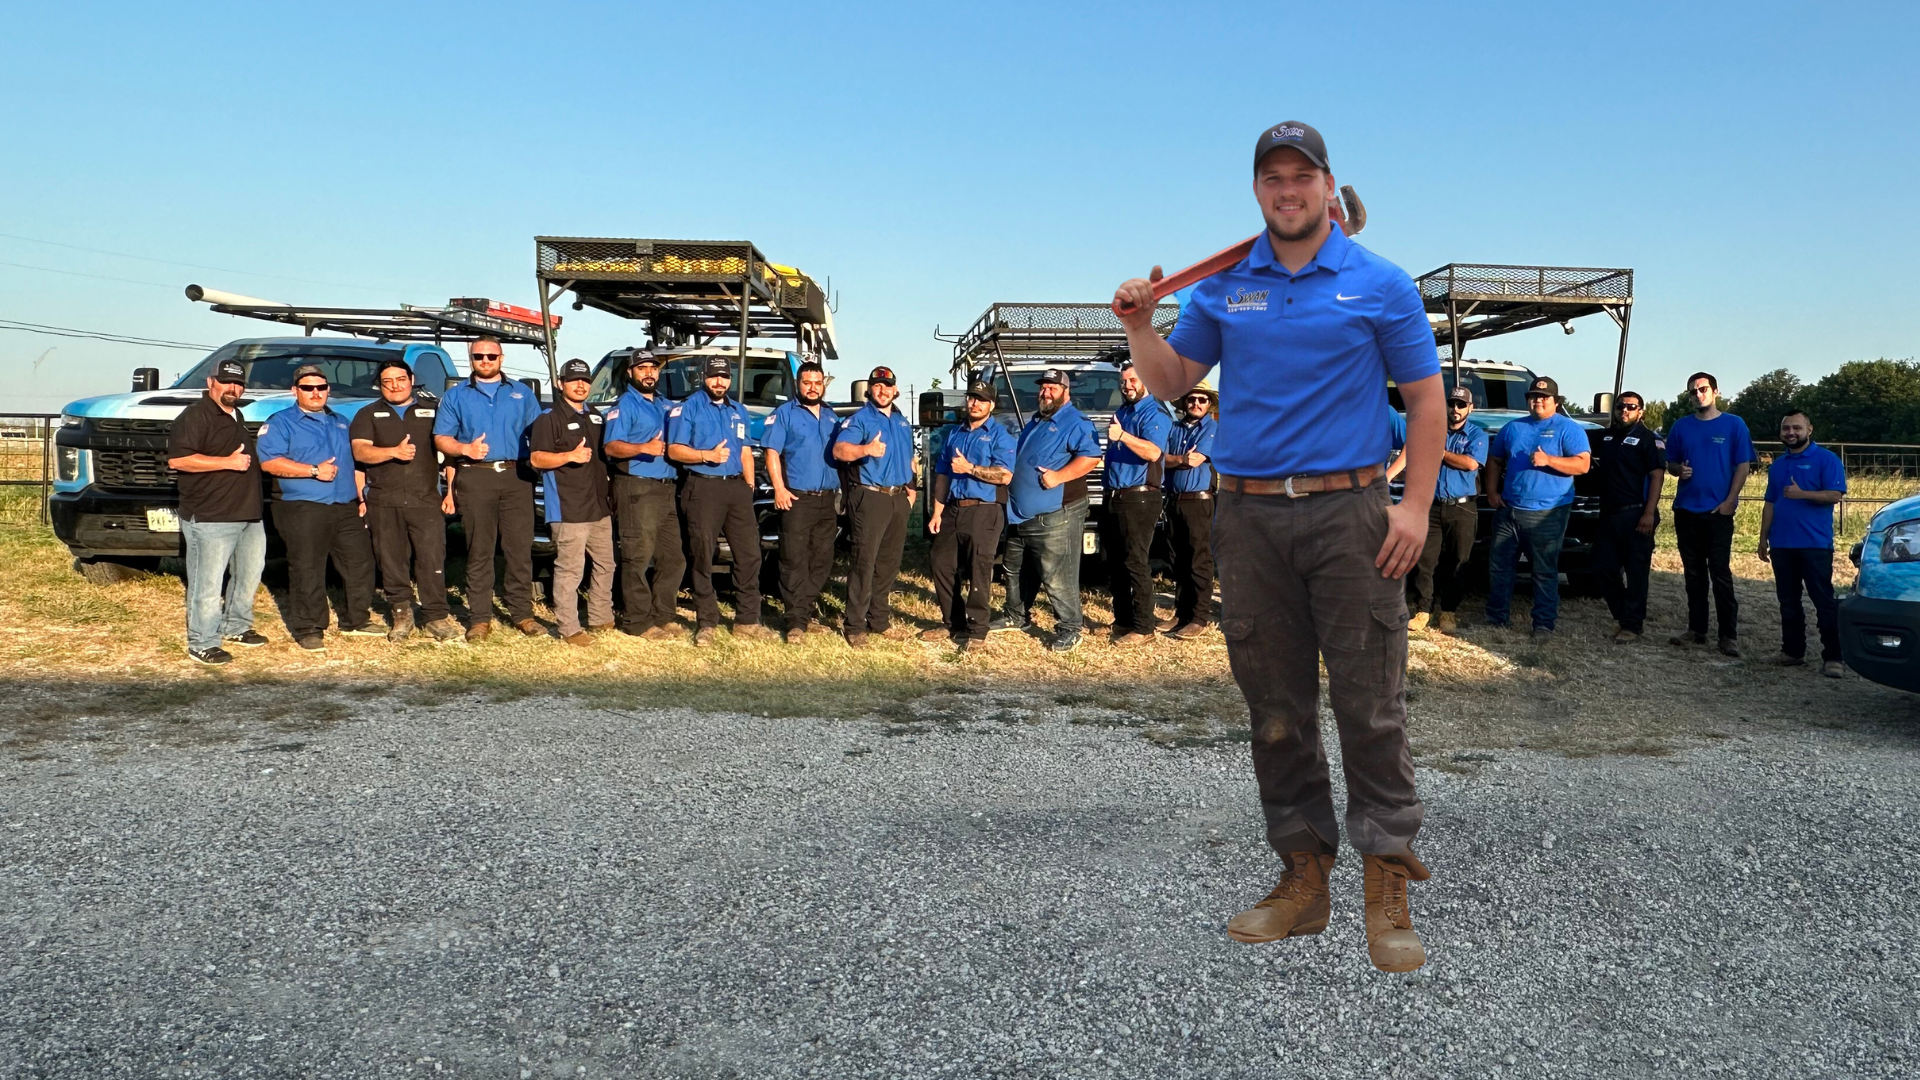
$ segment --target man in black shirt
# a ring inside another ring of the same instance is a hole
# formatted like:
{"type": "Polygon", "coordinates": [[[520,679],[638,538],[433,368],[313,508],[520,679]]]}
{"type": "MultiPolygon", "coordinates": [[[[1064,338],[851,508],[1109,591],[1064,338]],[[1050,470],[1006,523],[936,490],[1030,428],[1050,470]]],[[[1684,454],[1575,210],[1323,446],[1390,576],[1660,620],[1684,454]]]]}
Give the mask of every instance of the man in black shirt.
{"type": "Polygon", "coordinates": [[[227,643],[250,647],[265,644],[267,639],[252,628],[254,598],[265,560],[265,538],[262,509],[262,477],[252,437],[238,409],[246,384],[246,365],[231,359],[219,362],[207,381],[206,395],[175,419],[169,434],[168,466],[179,474],[179,515],[186,548],[188,655],[203,664],[226,664],[233,658],[221,645],[227,643]]]}
{"type": "Polygon", "coordinates": [[[553,578],[553,605],[561,638],[571,645],[590,646],[596,638],[582,629],[579,620],[579,592],[588,557],[593,565],[588,601],[588,625],[597,630],[613,629],[612,582],[614,573],[613,528],[608,469],[602,451],[605,418],[586,403],[591,385],[591,367],[577,357],[562,365],[554,404],[535,419],[527,432],[531,466],[542,473],[546,523],[557,547],[553,578]]]}
{"type": "Polygon", "coordinates": [[[446,533],[438,463],[432,437],[437,415],[437,398],[416,391],[411,369],[398,358],[383,361],[377,375],[383,401],[360,410],[349,424],[354,459],[365,468],[367,521],[391,615],[389,641],[405,641],[414,630],[414,593],[417,586],[424,627],[442,642],[460,635],[461,629],[451,616],[444,574],[446,533]]]}
{"type": "Polygon", "coordinates": [[[1602,584],[1605,599],[1617,624],[1611,640],[1622,645],[1636,640],[1644,631],[1651,557],[1659,518],[1657,508],[1665,477],[1665,443],[1642,423],[1644,400],[1636,392],[1626,391],[1616,399],[1611,426],[1594,440],[1594,472],[1599,480],[1601,517],[1592,552],[1592,565],[1602,584]]]}

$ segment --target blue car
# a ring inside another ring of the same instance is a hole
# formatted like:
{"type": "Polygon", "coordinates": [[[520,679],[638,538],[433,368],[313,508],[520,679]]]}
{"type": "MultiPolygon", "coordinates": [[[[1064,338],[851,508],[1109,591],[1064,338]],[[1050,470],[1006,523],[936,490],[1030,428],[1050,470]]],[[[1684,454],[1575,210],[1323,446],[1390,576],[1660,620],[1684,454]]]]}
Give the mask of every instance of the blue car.
{"type": "Polygon", "coordinates": [[[1839,603],[1839,618],[1843,659],[1856,673],[1875,682],[1907,691],[1920,692],[1920,495],[1887,505],[1872,517],[1867,536],[1852,554],[1859,571],[1854,592],[1839,603]]]}

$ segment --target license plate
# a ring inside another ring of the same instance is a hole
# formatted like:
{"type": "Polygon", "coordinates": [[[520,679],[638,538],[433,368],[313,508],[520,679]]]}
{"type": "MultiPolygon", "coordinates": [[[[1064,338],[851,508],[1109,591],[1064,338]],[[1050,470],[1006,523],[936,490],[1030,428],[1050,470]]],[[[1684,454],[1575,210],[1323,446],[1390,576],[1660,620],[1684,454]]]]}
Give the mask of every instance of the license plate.
{"type": "Polygon", "coordinates": [[[1099,550],[1099,538],[1097,533],[1092,532],[1088,532],[1083,535],[1083,554],[1097,554],[1099,550]]]}
{"type": "Polygon", "coordinates": [[[149,532],[164,533],[177,533],[182,530],[176,509],[168,508],[158,508],[146,510],[147,528],[149,532]]]}

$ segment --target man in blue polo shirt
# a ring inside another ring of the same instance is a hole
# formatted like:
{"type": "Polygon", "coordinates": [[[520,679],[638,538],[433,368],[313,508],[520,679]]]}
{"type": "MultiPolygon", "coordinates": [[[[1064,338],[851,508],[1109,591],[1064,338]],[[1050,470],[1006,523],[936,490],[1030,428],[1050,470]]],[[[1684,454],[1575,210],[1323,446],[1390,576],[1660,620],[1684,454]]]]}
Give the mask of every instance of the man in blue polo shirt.
{"type": "Polygon", "coordinates": [[[342,635],[378,635],[384,633],[370,624],[375,559],[364,520],[364,474],[355,467],[348,421],[327,406],[331,385],[320,367],[302,364],[292,375],[296,407],[276,413],[259,430],[258,449],[262,471],[274,477],[273,522],[286,547],[289,584],[284,621],[300,649],[322,651],[329,615],[325,584],[329,558],[345,584],[345,603],[340,621],[342,635]]]}
{"type": "Polygon", "coordinates": [[[942,624],[921,634],[922,641],[952,640],[961,650],[986,648],[991,608],[992,572],[1005,522],[1006,487],[1012,477],[1016,448],[1014,437],[992,416],[998,399],[990,383],[977,378],[966,390],[965,422],[951,425],[941,432],[941,449],[935,464],[927,528],[933,535],[930,555],[931,571],[942,624]],[[965,601],[958,590],[960,565],[967,566],[965,601]]]}
{"type": "Polygon", "coordinates": [[[1813,443],[1811,421],[1803,411],[1786,412],[1780,422],[1780,440],[1787,452],[1775,458],[1770,468],[1757,549],[1758,558],[1772,563],[1781,610],[1782,652],[1773,662],[1794,667],[1804,663],[1807,648],[1802,589],[1813,601],[1821,644],[1823,675],[1842,678],[1843,668],[1832,579],[1833,549],[1833,508],[1847,492],[1845,469],[1837,455],[1813,443]]]}
{"type": "Polygon", "coordinates": [[[1457,612],[1464,593],[1464,570],[1471,557],[1478,524],[1477,502],[1479,471],[1488,461],[1490,437],[1484,428],[1470,419],[1475,401],[1470,387],[1457,386],[1448,393],[1448,427],[1436,492],[1429,512],[1427,536],[1410,588],[1410,632],[1424,630],[1430,622],[1441,632],[1457,629],[1457,612]]]}
{"type": "Polygon", "coordinates": [[[1708,372],[1697,372],[1688,379],[1688,390],[1696,412],[1672,422],[1665,444],[1669,470],[1679,481],[1673,504],[1676,540],[1683,566],[1689,620],[1687,631],[1669,638],[1670,645],[1705,645],[1706,641],[1709,587],[1717,620],[1719,652],[1738,657],[1738,601],[1731,569],[1731,546],[1739,498],[1756,456],[1747,425],[1740,417],[1721,412],[1717,406],[1717,379],[1708,372]]]}
{"type": "Polygon", "coordinates": [[[470,618],[467,641],[484,640],[492,631],[496,552],[504,564],[503,596],[510,621],[527,637],[544,633],[532,609],[532,556],[534,509],[532,474],[523,464],[526,431],[541,410],[533,389],[503,375],[503,349],[497,340],[483,336],[469,345],[470,378],[446,390],[434,426],[434,446],[454,468],[451,493],[467,539],[466,584],[470,618]]]}
{"type": "Polygon", "coordinates": [[[728,396],[732,375],[728,356],[708,355],[703,367],[703,389],[668,411],[668,455],[687,469],[681,507],[686,526],[697,620],[693,643],[701,648],[714,644],[720,613],[712,578],[716,544],[723,534],[732,553],[731,577],[736,596],[735,638],[762,639],[773,635],[761,625],[759,578],[762,557],[760,533],[753,506],[754,461],[748,441],[750,418],[744,406],[728,396]]]}
{"type": "Polygon", "coordinates": [[[1340,837],[1319,725],[1319,660],[1323,657],[1348,780],[1347,832],[1363,856],[1369,957],[1382,970],[1409,971],[1425,962],[1407,903],[1407,882],[1429,876],[1410,846],[1423,818],[1405,728],[1406,607],[1403,578],[1421,552],[1443,439],[1442,388],[1434,339],[1416,286],[1404,271],[1362,248],[1330,224],[1336,189],[1322,137],[1308,125],[1290,120],[1267,130],[1257,140],[1252,188],[1266,225],[1246,260],[1196,285],[1172,335],[1163,341],[1152,327],[1152,278],[1127,281],[1114,294],[1133,357],[1149,389],[1164,400],[1178,399],[1217,363],[1221,370],[1214,543],[1224,605],[1222,626],[1233,671],[1251,712],[1253,754],[1270,844],[1288,867],[1272,894],[1228,923],[1229,936],[1251,944],[1322,931],[1329,915],[1327,881],[1340,837]],[[1388,380],[1399,386],[1409,420],[1405,498],[1392,505],[1382,465],[1389,458],[1388,380]]]}
{"type": "Polygon", "coordinates": [[[666,419],[673,402],[658,392],[660,361],[649,351],[639,348],[628,359],[628,386],[606,416],[604,453],[611,463],[615,518],[620,548],[622,606],[621,631],[650,640],[665,640],[676,636],[676,600],[686,567],[680,519],[676,504],[678,470],[667,456],[666,419]]]}
{"type": "Polygon", "coordinates": [[[900,567],[910,509],[915,499],[916,459],[911,420],[895,405],[898,384],[891,369],[881,365],[870,372],[866,405],[843,421],[833,447],[834,461],[849,467],[852,488],[847,495],[850,547],[845,638],[850,646],[865,647],[870,632],[897,639],[909,635],[906,627],[893,628],[890,597],[900,567]]]}
{"type": "Polygon", "coordinates": [[[840,419],[833,409],[823,405],[827,382],[822,365],[809,360],[797,368],[797,397],[778,406],[767,420],[761,439],[776,507],[781,513],[779,560],[780,587],[786,614],[785,636],[789,644],[799,643],[819,619],[818,600],[830,577],[838,528],[839,468],[832,451],[840,419]]]}
{"type": "Polygon", "coordinates": [[[1217,404],[1217,397],[1204,379],[1178,401],[1182,419],[1171,427],[1165,459],[1170,541],[1173,558],[1172,576],[1176,584],[1174,615],[1156,625],[1184,641],[1203,635],[1211,624],[1214,565],[1211,546],[1214,499],[1214,473],[1211,465],[1218,423],[1211,414],[1217,404]]]}
{"type": "Polygon", "coordinates": [[[1149,394],[1131,359],[1120,362],[1123,404],[1108,425],[1105,461],[1105,553],[1114,611],[1112,645],[1129,648],[1151,642],[1156,632],[1154,576],[1149,556],[1153,538],[1163,508],[1164,458],[1172,422],[1162,403],[1149,394]]]}
{"type": "Polygon", "coordinates": [[[1008,486],[1008,522],[1011,528],[1004,554],[1006,597],[1002,614],[991,622],[990,631],[1026,631],[1032,629],[1022,576],[1029,553],[1037,563],[1039,587],[1047,591],[1056,619],[1055,637],[1048,646],[1051,651],[1070,652],[1080,641],[1084,619],[1079,574],[1089,499],[1085,477],[1100,461],[1101,451],[1090,422],[1070,402],[1070,377],[1064,369],[1050,368],[1043,372],[1037,388],[1037,407],[1018,435],[1013,473],[1008,486]]]}
{"type": "Polygon", "coordinates": [[[1533,636],[1551,635],[1557,623],[1559,559],[1574,498],[1574,477],[1585,474],[1591,467],[1591,447],[1583,428],[1559,412],[1557,381],[1538,376],[1525,392],[1530,416],[1507,422],[1492,441],[1487,462],[1489,503],[1497,511],[1489,561],[1489,588],[1485,611],[1491,626],[1507,627],[1519,552],[1524,548],[1530,563],[1533,588],[1531,623],[1533,636]]]}

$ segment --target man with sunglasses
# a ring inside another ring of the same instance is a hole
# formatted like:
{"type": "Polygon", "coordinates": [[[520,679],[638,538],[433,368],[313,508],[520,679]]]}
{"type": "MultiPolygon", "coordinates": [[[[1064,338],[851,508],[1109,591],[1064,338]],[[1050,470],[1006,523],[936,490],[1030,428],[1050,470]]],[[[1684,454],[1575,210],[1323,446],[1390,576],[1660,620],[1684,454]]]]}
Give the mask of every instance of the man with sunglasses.
{"type": "Polygon", "coordinates": [[[1679,481],[1673,504],[1676,539],[1682,561],[1688,606],[1688,630],[1669,639],[1672,645],[1704,645],[1707,639],[1709,587],[1718,624],[1718,650],[1725,655],[1738,658],[1738,602],[1730,564],[1734,519],[1741,493],[1756,456],[1748,427],[1741,418],[1717,409],[1717,379],[1708,372],[1697,372],[1688,379],[1688,394],[1695,408],[1694,415],[1681,417],[1670,426],[1666,446],[1667,464],[1679,481]]]}
{"type": "Polygon", "coordinates": [[[233,659],[222,643],[255,648],[268,640],[253,629],[253,605],[265,559],[261,474],[253,438],[238,408],[246,388],[247,366],[236,359],[219,360],[207,379],[205,396],[182,412],[169,428],[168,466],[179,474],[179,511],[187,568],[188,656],[203,664],[222,665],[233,659]]]}
{"type": "Polygon", "coordinates": [[[467,540],[466,586],[470,619],[467,641],[484,640],[492,630],[496,550],[505,568],[502,592],[510,621],[527,637],[544,633],[532,609],[532,550],[534,531],[533,478],[522,463],[526,432],[541,409],[533,389],[503,375],[503,347],[494,338],[482,337],[469,344],[470,378],[446,390],[434,428],[434,445],[457,470],[452,491],[467,540]]]}
{"type": "Polygon", "coordinates": [[[1598,436],[1593,467],[1599,483],[1600,521],[1593,543],[1591,559],[1616,626],[1612,640],[1621,645],[1637,640],[1644,632],[1651,563],[1665,473],[1666,443],[1643,424],[1644,400],[1638,392],[1624,391],[1616,398],[1610,427],[1598,436]]]}
{"type": "Polygon", "coordinates": [[[1211,625],[1214,564],[1210,545],[1214,506],[1214,475],[1211,463],[1218,424],[1212,415],[1218,397],[1204,379],[1178,402],[1182,418],[1170,428],[1165,477],[1168,506],[1169,538],[1173,556],[1172,576],[1175,582],[1175,612],[1155,625],[1178,639],[1189,640],[1202,636],[1211,625]]]}
{"type": "Polygon", "coordinates": [[[383,633],[369,622],[375,575],[373,553],[365,523],[362,496],[366,475],[356,468],[348,421],[329,407],[330,385],[320,366],[309,364],[295,368],[292,380],[296,407],[275,413],[260,429],[258,447],[263,471],[274,478],[273,522],[286,547],[289,580],[285,622],[300,649],[322,651],[329,618],[325,573],[330,559],[344,584],[345,602],[340,621],[341,634],[375,636],[383,633]]]}
{"type": "Polygon", "coordinates": [[[438,400],[416,391],[412,370],[404,361],[396,358],[381,361],[377,374],[382,400],[358,411],[349,426],[354,458],[365,472],[366,519],[390,611],[389,641],[403,642],[413,633],[415,589],[426,629],[440,642],[459,636],[460,629],[451,616],[444,572],[446,537],[438,460],[433,447],[433,427],[437,420],[438,400]]]}
{"type": "Polygon", "coordinates": [[[893,626],[891,596],[902,560],[908,517],[916,496],[915,482],[918,470],[911,421],[897,404],[897,377],[890,367],[878,366],[869,375],[866,405],[841,422],[832,450],[834,460],[844,467],[853,486],[847,493],[850,549],[844,636],[850,647],[865,647],[871,633],[895,640],[909,635],[907,626],[893,626]]]}
{"type": "Polygon", "coordinates": [[[743,404],[729,396],[732,374],[728,356],[706,356],[701,389],[667,412],[668,457],[686,470],[680,510],[686,524],[697,624],[692,643],[698,647],[710,647],[716,640],[720,612],[712,574],[718,541],[724,536],[730,548],[736,612],[733,633],[737,639],[762,640],[774,637],[761,623],[759,580],[762,558],[760,534],[753,504],[755,462],[749,442],[750,417],[743,404]]]}
{"type": "Polygon", "coordinates": [[[687,567],[681,521],[676,502],[679,470],[667,457],[666,421],[674,402],[659,392],[660,360],[647,349],[634,350],[628,361],[629,385],[606,415],[604,453],[613,467],[612,488],[621,567],[621,631],[650,640],[677,639],[677,595],[687,567]]]}
{"type": "Polygon", "coordinates": [[[1112,645],[1124,648],[1148,644],[1156,634],[1154,574],[1149,560],[1153,537],[1162,513],[1166,447],[1172,424],[1166,408],[1147,391],[1130,359],[1120,362],[1122,406],[1108,423],[1105,453],[1105,552],[1114,613],[1112,645]]]}
{"type": "Polygon", "coordinates": [[[1471,388],[1458,385],[1448,392],[1448,427],[1434,500],[1429,511],[1427,536],[1410,586],[1410,633],[1426,629],[1430,621],[1435,629],[1449,633],[1457,628],[1457,612],[1464,593],[1464,568],[1471,558],[1478,522],[1477,502],[1479,471],[1488,459],[1490,437],[1484,428],[1470,419],[1475,404],[1471,388]]]}
{"type": "Polygon", "coordinates": [[[570,645],[585,647],[595,644],[594,636],[582,629],[579,620],[579,592],[590,559],[593,570],[588,585],[588,626],[597,630],[613,627],[612,586],[614,571],[613,521],[608,468],[601,450],[606,419],[587,402],[591,389],[592,369],[583,359],[569,359],[560,369],[553,406],[539,415],[528,431],[529,463],[542,474],[546,524],[557,548],[553,576],[553,603],[559,637],[570,645]]]}

